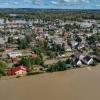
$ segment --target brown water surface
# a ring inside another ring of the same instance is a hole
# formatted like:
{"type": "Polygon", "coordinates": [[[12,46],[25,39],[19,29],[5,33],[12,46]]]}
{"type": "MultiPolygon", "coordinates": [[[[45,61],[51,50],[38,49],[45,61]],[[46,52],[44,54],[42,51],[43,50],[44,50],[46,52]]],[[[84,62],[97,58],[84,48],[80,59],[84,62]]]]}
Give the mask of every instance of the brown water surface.
{"type": "Polygon", "coordinates": [[[33,76],[25,77],[17,79],[1,80],[0,83],[0,100],[100,100],[100,69],[98,65],[97,67],[90,69],[92,68],[85,68],[70,70],[62,72],[53,73],[37,75],[33,76]]]}

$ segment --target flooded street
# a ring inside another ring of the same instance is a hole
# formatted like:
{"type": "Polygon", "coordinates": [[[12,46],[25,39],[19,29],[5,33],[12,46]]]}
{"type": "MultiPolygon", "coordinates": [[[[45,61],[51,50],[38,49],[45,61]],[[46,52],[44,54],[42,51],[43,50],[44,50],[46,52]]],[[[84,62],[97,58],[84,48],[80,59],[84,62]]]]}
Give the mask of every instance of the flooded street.
{"type": "Polygon", "coordinates": [[[100,100],[100,67],[98,66],[96,67],[90,68],[90,67],[78,69],[75,69],[62,72],[53,73],[37,75],[33,76],[25,77],[17,79],[1,80],[0,83],[0,100],[100,100]]]}

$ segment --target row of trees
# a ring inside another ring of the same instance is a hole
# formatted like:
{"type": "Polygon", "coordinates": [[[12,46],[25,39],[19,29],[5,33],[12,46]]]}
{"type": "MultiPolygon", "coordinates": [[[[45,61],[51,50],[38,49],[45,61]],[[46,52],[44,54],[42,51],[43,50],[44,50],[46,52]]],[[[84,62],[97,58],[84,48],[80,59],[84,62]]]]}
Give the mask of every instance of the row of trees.
{"type": "MultiPolygon", "coordinates": [[[[56,12],[58,11],[51,12],[53,11],[49,12],[51,11],[48,12],[40,11],[32,13],[29,13],[27,10],[27,12],[23,10],[23,14],[22,12],[20,15],[13,17],[15,16],[9,16],[8,12],[7,14],[8,11],[4,13],[3,9],[1,13],[0,11],[0,17],[11,19],[20,18],[24,19],[23,18],[27,20],[32,19],[38,19],[36,18],[41,19],[42,19],[46,21],[51,20],[52,21],[53,20],[54,21],[56,19],[61,19],[65,21],[68,20],[77,20],[82,21],[84,19],[100,19],[100,12],[99,11],[85,10],[81,11],[83,10],[76,11],[78,10],[64,11],[59,12],[61,11],[56,12]]],[[[18,12],[17,10],[16,12],[18,12]]]]}
{"type": "Polygon", "coordinates": [[[20,60],[20,64],[26,66],[30,69],[33,69],[33,65],[43,65],[43,60],[42,59],[38,57],[39,58],[34,59],[31,57],[22,57],[21,62],[20,60]]]}
{"type": "Polygon", "coordinates": [[[24,49],[29,48],[29,45],[32,40],[32,37],[30,35],[26,35],[24,39],[19,39],[17,40],[18,48],[20,49],[24,49]]]}
{"type": "Polygon", "coordinates": [[[27,19],[31,18],[32,19],[36,19],[36,18],[45,20],[46,21],[50,20],[53,21],[56,19],[60,19],[65,21],[68,20],[75,20],[82,21],[84,19],[100,19],[100,13],[97,12],[99,11],[93,11],[95,12],[91,11],[87,10],[88,11],[83,11],[79,10],[81,11],[72,11],[58,12],[40,12],[34,13],[34,17],[33,14],[23,14],[22,16],[26,18],[27,19]]]}
{"type": "Polygon", "coordinates": [[[63,71],[73,67],[72,63],[70,59],[65,60],[67,61],[60,61],[55,64],[54,64],[47,68],[49,69],[46,71],[50,72],[63,71]]]}
{"type": "Polygon", "coordinates": [[[90,47],[95,46],[96,48],[96,43],[99,42],[100,42],[100,33],[97,33],[88,37],[86,37],[86,41],[90,47]]]}

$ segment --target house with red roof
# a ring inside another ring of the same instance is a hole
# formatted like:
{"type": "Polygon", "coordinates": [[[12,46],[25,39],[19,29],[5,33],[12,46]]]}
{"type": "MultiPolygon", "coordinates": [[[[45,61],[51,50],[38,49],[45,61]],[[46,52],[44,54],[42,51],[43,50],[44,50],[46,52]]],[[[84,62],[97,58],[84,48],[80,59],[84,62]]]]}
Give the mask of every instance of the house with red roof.
{"type": "Polygon", "coordinates": [[[20,66],[12,68],[10,70],[9,69],[7,74],[10,76],[16,75],[19,76],[27,75],[28,69],[27,67],[20,65],[20,66]]]}

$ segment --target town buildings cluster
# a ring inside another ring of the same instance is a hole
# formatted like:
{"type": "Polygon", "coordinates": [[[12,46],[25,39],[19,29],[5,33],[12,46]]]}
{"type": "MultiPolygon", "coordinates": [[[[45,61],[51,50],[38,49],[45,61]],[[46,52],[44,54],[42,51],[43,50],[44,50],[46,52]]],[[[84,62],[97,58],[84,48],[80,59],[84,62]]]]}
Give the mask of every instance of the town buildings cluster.
{"type": "Polygon", "coordinates": [[[45,66],[44,64],[46,60],[53,59],[58,59],[62,60],[62,58],[71,59],[71,62],[72,66],[82,66],[82,64],[89,65],[93,65],[95,60],[99,62],[100,62],[100,22],[99,20],[95,20],[89,19],[81,21],[67,21],[69,20],[64,21],[59,19],[57,19],[53,21],[47,21],[40,19],[30,19],[26,20],[21,18],[14,18],[10,19],[6,18],[6,19],[1,18],[0,21],[0,58],[1,60],[6,62],[7,64],[7,70],[10,70],[8,75],[12,75],[25,74],[29,71],[34,69],[34,68],[31,68],[23,63],[20,63],[23,57],[24,58],[31,57],[33,61],[38,58],[38,59],[35,63],[30,64],[30,66],[34,66],[35,65],[35,70],[36,69],[36,65],[40,65],[37,69],[42,70],[44,71],[45,69],[46,68],[42,69],[41,66],[45,66]],[[37,63],[39,59],[40,62],[40,58],[43,62],[44,63],[37,63]],[[17,69],[14,65],[18,64],[17,69]],[[29,70],[27,70],[27,67],[29,67],[29,70]]]}

